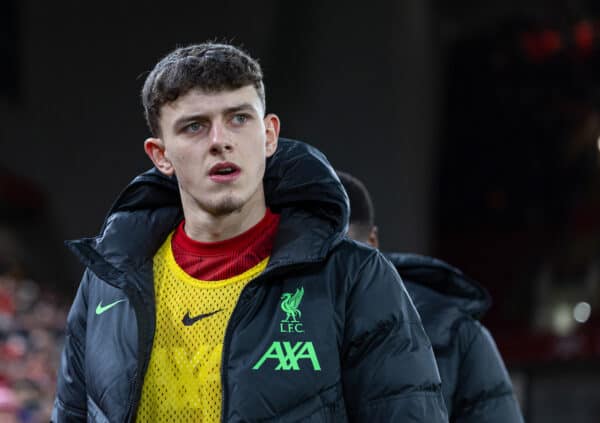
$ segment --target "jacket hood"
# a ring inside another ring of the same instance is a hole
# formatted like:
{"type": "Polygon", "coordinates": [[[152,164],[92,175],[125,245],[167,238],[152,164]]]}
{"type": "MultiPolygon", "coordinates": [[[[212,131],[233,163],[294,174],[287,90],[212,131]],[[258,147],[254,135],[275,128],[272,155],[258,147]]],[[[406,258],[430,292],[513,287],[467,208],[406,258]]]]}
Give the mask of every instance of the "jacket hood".
{"type": "MultiPolygon", "coordinates": [[[[347,196],[335,172],[323,154],[313,147],[298,141],[280,138],[277,150],[267,161],[263,182],[267,206],[282,216],[270,264],[283,264],[296,261],[315,261],[325,256],[331,247],[342,239],[349,218],[349,204],[347,196]]],[[[110,278],[118,277],[118,273],[140,266],[151,258],[168,235],[183,217],[178,186],[176,178],[163,175],[157,169],[153,168],[133,179],[120,194],[108,213],[99,236],[66,242],[69,247],[87,267],[110,278]]]]}
{"type": "Polygon", "coordinates": [[[429,301],[436,296],[437,302],[444,303],[458,308],[463,312],[477,319],[481,318],[491,305],[491,298],[487,290],[478,283],[465,275],[458,269],[441,260],[421,255],[404,253],[389,253],[385,255],[396,268],[406,285],[418,309],[420,298],[427,296],[429,301]]]}

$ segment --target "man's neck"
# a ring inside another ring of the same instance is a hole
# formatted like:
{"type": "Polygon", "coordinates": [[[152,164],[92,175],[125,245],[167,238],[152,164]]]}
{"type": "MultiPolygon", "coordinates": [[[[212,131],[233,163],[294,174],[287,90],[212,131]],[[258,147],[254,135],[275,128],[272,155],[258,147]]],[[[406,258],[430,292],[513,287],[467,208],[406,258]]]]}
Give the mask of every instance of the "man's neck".
{"type": "Polygon", "coordinates": [[[202,209],[189,207],[184,207],[185,224],[184,230],[188,237],[196,241],[203,242],[217,242],[232,238],[245,232],[260,222],[265,215],[266,211],[266,207],[263,196],[262,200],[251,205],[251,202],[246,203],[242,208],[229,214],[217,216],[213,215],[202,209]]]}

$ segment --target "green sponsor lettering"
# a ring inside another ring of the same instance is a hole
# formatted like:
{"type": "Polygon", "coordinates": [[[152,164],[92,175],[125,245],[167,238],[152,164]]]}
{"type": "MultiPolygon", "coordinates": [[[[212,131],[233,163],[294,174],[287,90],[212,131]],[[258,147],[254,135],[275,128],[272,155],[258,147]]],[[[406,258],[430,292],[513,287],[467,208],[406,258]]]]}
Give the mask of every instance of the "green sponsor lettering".
{"type": "Polygon", "coordinates": [[[315,371],[321,371],[320,363],[319,362],[312,342],[305,342],[303,346],[298,353],[296,357],[296,361],[302,359],[309,359],[311,362],[315,371]]]}
{"type": "Polygon", "coordinates": [[[264,363],[268,359],[277,359],[281,361],[285,360],[284,354],[281,346],[280,342],[275,341],[271,346],[253,367],[253,370],[258,370],[264,363]]]}
{"type": "Polygon", "coordinates": [[[285,341],[283,342],[275,341],[252,368],[254,370],[259,370],[266,360],[273,359],[278,360],[278,364],[275,368],[276,371],[282,370],[287,371],[291,370],[298,371],[300,368],[298,361],[302,359],[306,359],[310,360],[315,371],[321,371],[321,367],[319,362],[312,342],[297,342],[293,345],[289,342],[285,341]]]}
{"type": "Polygon", "coordinates": [[[292,347],[290,342],[285,341],[287,342],[283,342],[283,346],[285,350],[286,355],[283,361],[281,359],[279,364],[275,369],[276,371],[283,370],[292,370],[296,371],[300,370],[297,361],[299,360],[296,356],[296,352],[301,346],[303,342],[298,342],[292,347]]]}

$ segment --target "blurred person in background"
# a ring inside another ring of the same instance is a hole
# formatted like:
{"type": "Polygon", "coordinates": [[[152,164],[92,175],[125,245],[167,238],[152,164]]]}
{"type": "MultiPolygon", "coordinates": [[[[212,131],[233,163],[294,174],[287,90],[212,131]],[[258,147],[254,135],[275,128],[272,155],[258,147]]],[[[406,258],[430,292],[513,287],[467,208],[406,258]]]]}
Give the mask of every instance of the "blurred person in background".
{"type": "Polygon", "coordinates": [[[123,192],[110,211],[99,236],[73,242],[69,245],[87,267],[70,312],[52,420],[56,422],[93,421],[190,421],[373,422],[404,421],[430,423],[447,421],[434,356],[417,314],[394,269],[378,251],[345,239],[348,214],[347,196],[324,155],[304,143],[279,139],[279,118],[266,112],[262,71],[256,61],[232,45],[207,43],[175,50],[162,59],[148,75],[141,95],[152,136],[143,145],[156,168],[136,178],[123,192]]]}
{"type": "MultiPolygon", "coordinates": [[[[438,259],[415,254],[394,253],[386,255],[398,271],[421,317],[423,324],[432,344],[442,381],[442,389],[450,421],[457,423],[521,423],[523,419],[506,368],[490,333],[479,321],[492,303],[490,297],[484,288],[457,269],[438,259]]],[[[357,178],[345,172],[336,171],[350,199],[350,223],[348,231],[348,237],[378,248],[379,243],[373,202],[365,185],[357,178]]]]}

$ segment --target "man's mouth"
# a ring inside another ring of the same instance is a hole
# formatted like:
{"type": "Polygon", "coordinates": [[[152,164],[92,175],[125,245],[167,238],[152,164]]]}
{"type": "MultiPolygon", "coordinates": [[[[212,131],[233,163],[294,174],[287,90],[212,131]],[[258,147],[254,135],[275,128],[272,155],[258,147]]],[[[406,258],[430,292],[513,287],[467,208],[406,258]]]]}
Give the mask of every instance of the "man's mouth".
{"type": "Polygon", "coordinates": [[[228,174],[233,173],[234,169],[233,167],[224,167],[226,168],[221,168],[216,171],[215,173],[217,174],[224,175],[228,174]]]}
{"type": "Polygon", "coordinates": [[[209,176],[213,181],[218,182],[228,182],[234,180],[240,174],[241,170],[238,166],[232,163],[225,162],[217,164],[212,167],[209,172],[209,176]]]}

